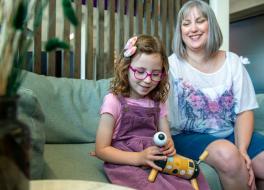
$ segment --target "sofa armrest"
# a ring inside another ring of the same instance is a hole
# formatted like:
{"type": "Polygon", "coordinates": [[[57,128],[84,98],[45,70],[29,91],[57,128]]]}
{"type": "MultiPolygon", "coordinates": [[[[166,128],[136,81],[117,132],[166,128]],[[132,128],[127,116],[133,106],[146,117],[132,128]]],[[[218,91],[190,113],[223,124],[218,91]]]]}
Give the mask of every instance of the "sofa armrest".
{"type": "Polygon", "coordinates": [[[24,88],[20,88],[18,93],[20,98],[19,97],[18,108],[18,119],[29,127],[30,131],[31,156],[30,159],[30,175],[31,179],[41,179],[43,176],[44,164],[44,160],[43,156],[44,152],[45,137],[44,126],[44,116],[40,105],[34,93],[29,89],[24,88]]]}

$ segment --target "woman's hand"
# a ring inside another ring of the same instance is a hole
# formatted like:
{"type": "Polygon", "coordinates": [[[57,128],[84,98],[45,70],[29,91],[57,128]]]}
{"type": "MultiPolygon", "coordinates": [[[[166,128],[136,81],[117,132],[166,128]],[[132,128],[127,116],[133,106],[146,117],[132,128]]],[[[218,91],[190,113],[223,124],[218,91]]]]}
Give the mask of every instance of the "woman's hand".
{"type": "Polygon", "coordinates": [[[245,161],[247,169],[248,169],[249,177],[248,185],[250,188],[250,190],[255,190],[256,188],[255,179],[254,172],[252,166],[251,160],[246,151],[240,151],[241,154],[245,161]]]}
{"type": "Polygon", "coordinates": [[[162,155],[162,152],[161,152],[159,147],[155,146],[152,146],[145,149],[141,152],[140,153],[140,162],[139,160],[140,165],[147,166],[151,167],[152,168],[156,169],[160,171],[163,169],[159,167],[153,162],[157,160],[162,160],[166,161],[167,157],[167,156],[162,155]]]}
{"type": "Polygon", "coordinates": [[[167,143],[167,144],[159,149],[162,151],[163,155],[170,156],[172,156],[176,154],[176,149],[175,149],[173,140],[170,138],[168,138],[167,143]]]}

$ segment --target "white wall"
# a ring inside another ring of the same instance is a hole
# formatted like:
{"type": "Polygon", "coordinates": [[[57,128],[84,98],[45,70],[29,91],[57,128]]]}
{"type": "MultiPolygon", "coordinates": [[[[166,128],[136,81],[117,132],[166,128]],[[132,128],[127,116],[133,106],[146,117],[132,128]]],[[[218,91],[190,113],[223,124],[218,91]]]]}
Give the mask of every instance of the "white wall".
{"type": "Polygon", "coordinates": [[[229,12],[229,0],[210,0],[210,5],[214,11],[220,27],[223,35],[223,43],[221,47],[222,50],[224,50],[228,51],[229,49],[229,12]]]}
{"type": "Polygon", "coordinates": [[[230,0],[230,12],[231,14],[236,12],[250,8],[257,6],[262,5],[264,4],[264,0],[230,0]]]}

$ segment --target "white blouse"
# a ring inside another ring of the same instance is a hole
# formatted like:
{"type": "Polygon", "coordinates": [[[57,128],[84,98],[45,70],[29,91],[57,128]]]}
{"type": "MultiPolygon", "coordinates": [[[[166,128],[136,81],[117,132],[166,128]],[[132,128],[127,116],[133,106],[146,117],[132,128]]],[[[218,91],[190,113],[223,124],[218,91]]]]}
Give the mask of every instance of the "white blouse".
{"type": "Polygon", "coordinates": [[[256,100],[255,92],[250,78],[239,57],[235,54],[231,52],[226,52],[226,57],[225,62],[215,73],[203,73],[184,61],[177,58],[176,54],[172,54],[169,58],[170,70],[169,69],[171,89],[168,103],[169,111],[169,116],[170,126],[173,134],[193,132],[202,133],[209,133],[216,136],[225,137],[232,133],[237,114],[247,110],[251,110],[258,107],[256,100]]]}

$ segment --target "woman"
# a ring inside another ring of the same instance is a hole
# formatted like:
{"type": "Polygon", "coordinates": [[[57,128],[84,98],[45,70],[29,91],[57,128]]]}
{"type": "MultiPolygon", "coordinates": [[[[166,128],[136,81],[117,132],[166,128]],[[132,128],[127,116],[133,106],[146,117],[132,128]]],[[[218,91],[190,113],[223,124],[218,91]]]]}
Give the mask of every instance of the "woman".
{"type": "Polygon", "coordinates": [[[216,169],[220,177],[224,189],[255,189],[257,184],[258,189],[264,189],[264,137],[257,133],[253,132],[254,121],[253,110],[258,107],[253,86],[249,76],[240,59],[236,54],[219,50],[222,43],[222,35],[215,16],[209,5],[202,1],[192,0],[184,4],[180,11],[179,11],[173,44],[174,52],[169,58],[170,70],[171,93],[169,98],[170,114],[170,125],[173,138],[178,153],[196,160],[205,148],[209,151],[209,155],[205,161],[210,165],[216,169]]]}

